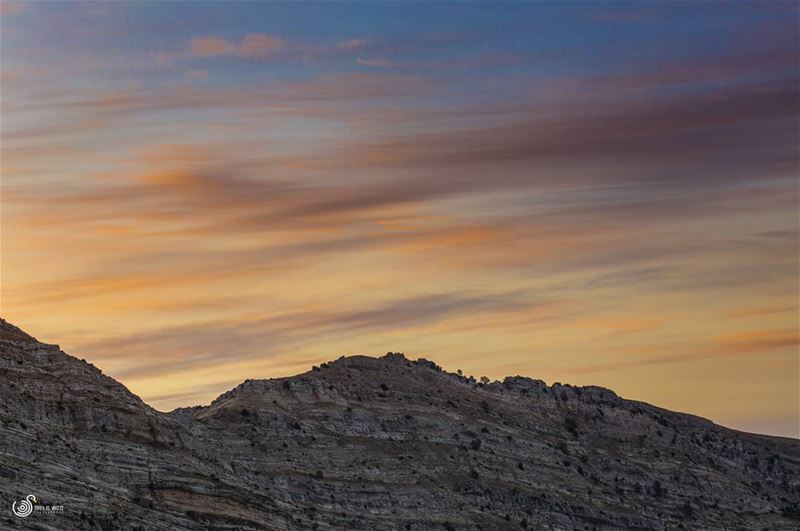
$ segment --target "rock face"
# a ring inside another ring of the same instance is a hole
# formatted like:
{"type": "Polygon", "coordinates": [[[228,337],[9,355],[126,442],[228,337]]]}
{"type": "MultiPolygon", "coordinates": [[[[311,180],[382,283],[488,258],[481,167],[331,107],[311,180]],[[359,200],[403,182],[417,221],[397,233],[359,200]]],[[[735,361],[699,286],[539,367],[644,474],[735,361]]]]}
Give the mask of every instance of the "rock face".
{"type": "Polygon", "coordinates": [[[61,529],[570,529],[797,529],[800,524],[800,441],[735,432],[699,418],[620,398],[605,388],[552,385],[520,376],[485,384],[443,371],[431,362],[391,353],[381,358],[346,357],[292,378],[246,381],[205,407],[184,408],[168,413],[158,412],[93,366],[0,321],[0,501],[0,528],[61,529]],[[36,512],[25,519],[12,514],[11,504],[33,493],[40,505],[64,505],[63,513],[36,512]]]}

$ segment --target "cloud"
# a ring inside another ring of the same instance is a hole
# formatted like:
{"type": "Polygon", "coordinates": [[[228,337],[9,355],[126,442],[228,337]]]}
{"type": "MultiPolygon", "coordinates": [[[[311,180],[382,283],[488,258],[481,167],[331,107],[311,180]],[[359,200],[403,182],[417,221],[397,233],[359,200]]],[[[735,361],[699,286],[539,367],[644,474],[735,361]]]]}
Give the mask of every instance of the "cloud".
{"type": "Polygon", "coordinates": [[[227,41],[219,38],[209,37],[200,37],[192,40],[191,49],[194,54],[202,57],[224,55],[228,54],[236,48],[227,41]]]}
{"type": "MultiPolygon", "coordinates": [[[[795,351],[800,343],[800,335],[796,329],[768,329],[735,333],[715,338],[704,345],[691,348],[692,353],[680,354],[658,355],[624,361],[573,367],[566,370],[571,373],[590,373],[617,370],[647,366],[669,365],[695,362],[711,358],[733,356],[739,356],[757,354],[776,354],[785,353],[790,349],[795,351]]],[[[675,345],[658,345],[658,350],[676,349],[675,345]]]]}
{"type": "Polygon", "coordinates": [[[800,341],[800,332],[796,329],[768,329],[764,330],[755,330],[738,332],[718,338],[715,346],[709,348],[709,355],[722,355],[779,350],[797,346],[800,341]]]}
{"type": "Polygon", "coordinates": [[[337,43],[336,47],[340,49],[347,50],[354,50],[362,48],[367,45],[367,41],[363,39],[357,38],[348,40],[337,43]]]}
{"type": "Polygon", "coordinates": [[[758,317],[770,315],[787,313],[791,312],[798,313],[798,306],[753,306],[755,307],[743,308],[734,311],[730,313],[731,317],[738,318],[745,318],[758,317]]]}
{"type": "Polygon", "coordinates": [[[238,57],[254,58],[265,57],[281,50],[286,46],[286,41],[277,37],[260,34],[247,34],[241,41],[238,46],[235,47],[234,52],[238,57]]]}
{"type": "Polygon", "coordinates": [[[227,40],[215,37],[199,37],[192,40],[191,45],[191,51],[195,56],[202,57],[234,56],[241,58],[265,58],[284,50],[288,42],[278,37],[257,33],[251,33],[244,36],[239,42],[227,40]]]}
{"type": "Polygon", "coordinates": [[[392,63],[388,60],[372,58],[373,59],[368,59],[358,58],[356,61],[357,64],[365,66],[375,67],[382,68],[386,68],[392,66],[392,63]]]}
{"type": "MultiPolygon", "coordinates": [[[[598,177],[604,169],[614,167],[613,174],[636,173],[640,179],[662,178],[665,168],[673,170],[703,164],[710,170],[706,179],[717,179],[722,168],[729,176],[739,163],[753,168],[776,163],[788,171],[796,161],[797,126],[786,118],[798,113],[798,84],[793,78],[780,81],[737,86],[708,93],[672,97],[663,101],[627,102],[607,106],[601,110],[577,109],[576,113],[565,109],[557,119],[537,119],[533,111],[499,124],[485,123],[479,131],[469,129],[423,134],[389,143],[373,142],[363,159],[369,166],[392,165],[415,168],[474,167],[502,163],[506,165],[537,163],[540,168],[580,166],[590,163],[599,167],[598,177]]],[[[505,178],[531,180],[531,176],[507,172],[505,178]]],[[[549,180],[542,176],[540,183],[549,180]]]]}
{"type": "MultiPolygon", "coordinates": [[[[136,268],[127,256],[123,265],[94,271],[46,289],[50,301],[123,292],[160,282],[201,283],[212,270],[240,271],[242,278],[264,274],[263,263],[280,268],[302,267],[303,261],[367,253],[415,253],[475,267],[513,268],[533,259],[539,272],[596,270],[594,277],[580,280],[584,289],[618,289],[635,284],[649,289],[698,290],[761,284],[785,276],[793,238],[773,238],[775,244],[740,243],[725,256],[757,256],[709,271],[673,262],[688,256],[720,256],[724,250],[705,251],[702,244],[630,242],[631,234],[690,219],[697,222],[721,216],[793,209],[795,180],[760,182],[759,175],[788,176],[797,164],[797,126],[787,118],[797,110],[796,87],[781,82],[746,84],[648,102],[621,102],[590,113],[581,108],[550,108],[555,115],[538,116],[533,107],[475,106],[449,114],[399,113],[392,135],[370,135],[383,121],[383,113],[370,118],[373,107],[413,89],[430,90],[423,80],[373,74],[351,74],[250,90],[186,89],[109,92],[60,102],[53,100],[23,108],[18,112],[68,110],[105,130],[111,120],[136,127],[139,117],[164,112],[194,114],[210,107],[237,114],[236,128],[261,127],[276,105],[282,114],[366,125],[364,135],[330,136],[307,145],[300,156],[269,149],[269,144],[221,136],[214,143],[156,146],[127,160],[113,159],[113,172],[99,174],[104,186],[34,189],[22,184],[4,189],[4,197],[18,205],[18,221],[37,230],[44,226],[72,227],[74,231],[129,227],[128,240],[148,242],[139,252],[136,268]],[[453,220],[447,225],[427,224],[391,233],[382,229],[402,209],[427,213],[447,211],[453,220]],[[249,239],[240,250],[224,253],[197,245],[190,250],[172,246],[184,238],[231,238],[249,239]],[[467,251],[464,241],[480,241],[485,257],[467,251]],[[272,234],[269,245],[249,240],[258,234],[272,234]],[[366,175],[370,178],[329,179],[337,175],[366,175]],[[164,248],[172,248],[173,259],[163,260],[164,248]],[[293,237],[291,245],[273,236],[293,237]]],[[[4,130],[4,162],[22,162],[17,145],[35,139],[37,148],[29,156],[42,162],[42,138],[77,138],[82,128],[68,122],[40,128],[4,130]]]]}
{"type": "Polygon", "coordinates": [[[703,56],[667,62],[657,62],[642,69],[580,78],[565,79],[565,88],[578,88],[598,90],[641,90],[647,88],[661,89],[672,86],[696,84],[737,80],[757,74],[770,76],[778,73],[789,74],[800,59],[800,51],[797,44],[783,44],[779,46],[766,46],[762,48],[748,48],[735,53],[729,53],[713,57],[703,56]]]}
{"type": "MultiPolygon", "coordinates": [[[[228,364],[257,358],[264,359],[275,356],[283,349],[302,344],[323,344],[335,336],[354,333],[365,334],[434,326],[441,321],[486,313],[525,312],[537,305],[526,294],[518,292],[492,294],[472,294],[442,293],[374,303],[367,308],[349,308],[294,312],[255,320],[230,322],[218,321],[199,323],[88,343],[83,346],[83,351],[92,355],[101,353],[108,360],[131,358],[137,361],[118,374],[122,377],[143,376],[167,372],[180,368],[194,368],[224,363],[228,364]],[[172,354],[165,361],[159,353],[167,351],[172,354]]],[[[321,359],[333,357],[335,353],[321,353],[321,359]]]]}

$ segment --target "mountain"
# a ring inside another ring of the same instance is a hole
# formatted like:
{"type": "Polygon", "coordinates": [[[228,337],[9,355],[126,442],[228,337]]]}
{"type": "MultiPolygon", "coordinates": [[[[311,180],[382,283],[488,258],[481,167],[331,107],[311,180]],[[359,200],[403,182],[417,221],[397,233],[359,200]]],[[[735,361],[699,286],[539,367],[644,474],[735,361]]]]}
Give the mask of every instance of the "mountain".
{"type": "Polygon", "coordinates": [[[485,384],[443,370],[432,362],[391,353],[381,358],[346,356],[291,378],[246,381],[204,407],[182,408],[166,414],[155,410],[99,369],[0,320],[0,498],[7,508],[0,512],[0,529],[310,529],[363,530],[386,529],[797,529],[800,523],[800,441],[738,432],[696,417],[622,399],[608,389],[553,384],[516,376],[485,384]],[[29,494],[36,496],[38,510],[26,518],[16,517],[10,509],[29,494]]]}

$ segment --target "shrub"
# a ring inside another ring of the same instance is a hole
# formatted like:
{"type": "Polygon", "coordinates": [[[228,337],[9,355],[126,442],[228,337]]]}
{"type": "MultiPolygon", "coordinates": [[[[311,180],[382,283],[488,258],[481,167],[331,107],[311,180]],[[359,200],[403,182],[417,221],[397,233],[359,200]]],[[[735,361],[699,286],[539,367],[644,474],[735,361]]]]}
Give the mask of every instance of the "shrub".
{"type": "Polygon", "coordinates": [[[781,510],[781,515],[787,518],[795,520],[800,521],[800,502],[795,502],[792,504],[784,506],[781,510]]]}
{"type": "Polygon", "coordinates": [[[694,514],[694,510],[692,506],[689,502],[688,499],[681,508],[681,513],[684,518],[689,518],[694,514]]]}
{"type": "Polygon", "coordinates": [[[577,428],[578,424],[576,419],[572,417],[567,417],[565,420],[565,425],[567,430],[575,436],[579,435],[578,434],[577,428]]]}

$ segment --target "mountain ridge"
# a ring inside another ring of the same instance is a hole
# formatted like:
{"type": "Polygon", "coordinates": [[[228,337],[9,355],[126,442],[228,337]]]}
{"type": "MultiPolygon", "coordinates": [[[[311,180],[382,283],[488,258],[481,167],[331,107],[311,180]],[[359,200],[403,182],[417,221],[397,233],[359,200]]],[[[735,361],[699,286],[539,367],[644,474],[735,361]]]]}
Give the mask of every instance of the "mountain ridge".
{"type": "Polygon", "coordinates": [[[42,529],[49,525],[80,529],[386,529],[692,529],[794,529],[800,518],[800,441],[740,432],[716,425],[708,420],[625,399],[602,387],[577,387],[516,376],[489,383],[445,371],[433,362],[392,352],[380,358],[345,356],[293,377],[244,381],[206,405],[159,412],[95,367],[37,340],[3,320],[0,324],[0,473],[0,496],[10,504],[28,494],[65,507],[63,514],[17,518],[8,511],[0,517],[0,524],[42,529]]]}

